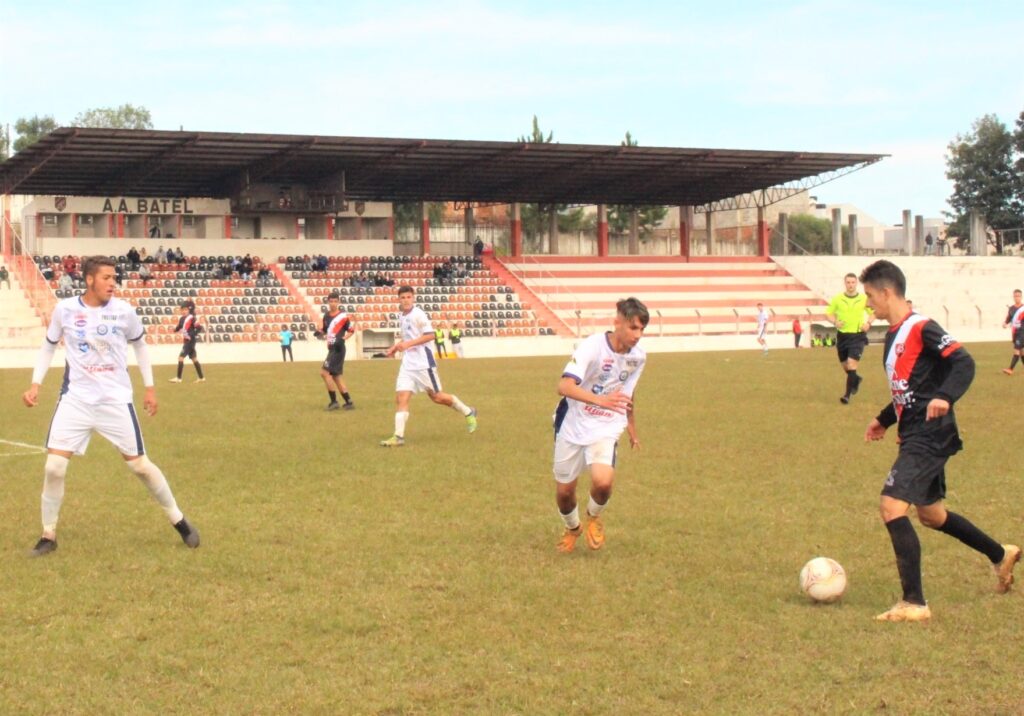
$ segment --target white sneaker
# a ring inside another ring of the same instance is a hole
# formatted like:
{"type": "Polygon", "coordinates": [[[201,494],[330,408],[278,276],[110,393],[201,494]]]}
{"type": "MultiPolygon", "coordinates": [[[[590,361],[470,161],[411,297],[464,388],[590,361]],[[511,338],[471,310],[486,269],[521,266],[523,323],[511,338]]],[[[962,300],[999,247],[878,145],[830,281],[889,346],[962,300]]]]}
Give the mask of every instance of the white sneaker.
{"type": "Polygon", "coordinates": [[[169,379],[169,382],[174,383],[180,383],[183,381],[179,378],[176,377],[174,378],[169,379]]]}
{"type": "Polygon", "coordinates": [[[198,383],[202,383],[206,382],[206,379],[204,378],[198,378],[193,382],[198,383]]]}

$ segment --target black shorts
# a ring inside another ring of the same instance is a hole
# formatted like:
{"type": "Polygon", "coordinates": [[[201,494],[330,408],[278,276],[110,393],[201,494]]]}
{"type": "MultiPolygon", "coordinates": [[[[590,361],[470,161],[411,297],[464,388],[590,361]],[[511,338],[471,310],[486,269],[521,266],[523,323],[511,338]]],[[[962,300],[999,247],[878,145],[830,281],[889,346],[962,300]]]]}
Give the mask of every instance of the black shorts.
{"type": "Polygon", "coordinates": [[[841,332],[837,334],[837,341],[836,345],[839,361],[844,363],[847,359],[860,360],[868,343],[867,334],[862,332],[856,333],[843,333],[841,332]]]}
{"type": "Polygon", "coordinates": [[[193,339],[183,343],[182,348],[179,354],[179,358],[185,358],[187,357],[193,360],[196,360],[196,341],[193,339]]]}
{"type": "Polygon", "coordinates": [[[333,348],[329,351],[325,360],[322,366],[323,370],[327,371],[330,375],[335,376],[343,375],[343,371],[346,352],[343,343],[341,349],[333,348]]]}
{"type": "Polygon", "coordinates": [[[945,498],[946,490],[944,467],[949,457],[936,455],[928,450],[911,446],[901,448],[898,456],[883,486],[881,494],[907,502],[911,504],[925,506],[933,504],[945,498]]]}
{"type": "Polygon", "coordinates": [[[1024,350],[1024,329],[1019,329],[1013,333],[1012,343],[1013,342],[1014,349],[1019,350],[1024,350]]]}

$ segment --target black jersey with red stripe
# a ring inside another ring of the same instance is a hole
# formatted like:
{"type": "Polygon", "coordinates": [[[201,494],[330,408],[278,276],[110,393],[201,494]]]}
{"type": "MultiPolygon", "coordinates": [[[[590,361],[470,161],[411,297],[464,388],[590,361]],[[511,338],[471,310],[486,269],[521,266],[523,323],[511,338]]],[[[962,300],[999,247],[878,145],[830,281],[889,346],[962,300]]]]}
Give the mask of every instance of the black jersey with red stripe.
{"type": "Polygon", "coordinates": [[[197,329],[197,321],[195,315],[190,313],[180,317],[175,332],[182,336],[183,342],[187,343],[196,339],[197,329]]]}
{"type": "Polygon", "coordinates": [[[340,311],[335,314],[325,313],[323,317],[323,326],[322,331],[326,339],[329,350],[334,349],[340,350],[344,349],[344,340],[355,330],[349,316],[345,313],[340,311]]]}
{"type": "Polygon", "coordinates": [[[973,359],[963,346],[934,321],[915,313],[911,313],[887,331],[883,359],[893,399],[878,415],[879,422],[886,427],[899,423],[898,433],[902,444],[914,443],[936,454],[951,455],[960,450],[962,445],[958,432],[953,406],[967,391],[976,372],[973,359]],[[950,410],[945,416],[926,421],[927,406],[934,397],[950,402],[950,410]]]}

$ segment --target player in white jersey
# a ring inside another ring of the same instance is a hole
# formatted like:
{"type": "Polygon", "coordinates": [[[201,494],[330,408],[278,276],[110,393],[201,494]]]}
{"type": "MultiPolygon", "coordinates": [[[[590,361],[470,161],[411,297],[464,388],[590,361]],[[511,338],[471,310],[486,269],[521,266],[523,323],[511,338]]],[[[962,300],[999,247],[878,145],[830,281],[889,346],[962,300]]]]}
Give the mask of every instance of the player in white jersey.
{"type": "Polygon", "coordinates": [[[130,343],[134,351],[145,385],[144,408],[150,416],[155,415],[158,406],[143,326],[133,306],[113,296],[115,285],[115,262],[105,257],[89,257],[82,262],[86,289],[81,296],[63,300],[55,307],[29,388],[23,395],[23,402],[30,408],[37,405],[39,388],[49,367],[55,348],[62,338],[65,342],[66,364],[62,388],[46,440],[47,455],[41,504],[43,534],[31,552],[33,556],[41,556],[57,550],[56,527],[63,498],[66,471],[71,455],[84,455],[93,432],[98,432],[118,449],[130,469],[147,487],[187,546],[195,549],[200,543],[199,533],[184,517],[162,472],[146,457],[141,430],[133,404],[133,389],[127,369],[127,348],[130,343]]]}
{"type": "Polygon", "coordinates": [[[767,354],[768,350],[766,338],[767,329],[769,318],[769,313],[764,307],[763,303],[757,303],[758,312],[757,317],[757,341],[761,346],[763,350],[763,354],[767,354]]]}
{"type": "Polygon", "coordinates": [[[431,346],[435,336],[430,320],[424,311],[415,305],[415,290],[410,286],[400,286],[399,293],[401,340],[387,350],[386,355],[390,357],[402,351],[402,360],[396,383],[396,410],[394,422],[395,427],[394,434],[379,444],[384,447],[399,447],[404,445],[404,434],[409,415],[409,402],[413,393],[424,391],[434,403],[451,407],[465,416],[469,432],[474,433],[477,427],[476,410],[465,405],[457,396],[443,392],[431,346]]]}
{"type": "Polygon", "coordinates": [[[634,396],[636,387],[645,365],[646,353],[637,345],[649,321],[649,311],[643,303],[632,297],[618,301],[613,331],[593,335],[580,343],[564,370],[557,389],[562,397],[554,416],[555,440],[553,470],[556,483],[556,502],[566,530],[556,548],[563,553],[573,552],[577,538],[584,532],[579,515],[576,494],[577,478],[586,466],[590,469],[591,485],[585,534],[588,546],[595,550],[604,546],[605,538],[601,515],[611,495],[614,480],[617,442],[623,430],[627,431],[632,449],[640,449],[635,423],[634,396]]]}

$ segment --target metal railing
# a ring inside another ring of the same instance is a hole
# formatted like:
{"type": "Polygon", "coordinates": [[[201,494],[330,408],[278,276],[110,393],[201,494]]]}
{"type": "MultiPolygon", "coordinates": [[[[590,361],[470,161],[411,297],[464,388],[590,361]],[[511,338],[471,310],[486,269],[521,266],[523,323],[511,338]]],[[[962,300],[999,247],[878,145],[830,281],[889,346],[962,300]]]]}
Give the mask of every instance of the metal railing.
{"type": "Polygon", "coordinates": [[[532,284],[525,276],[526,270],[518,270],[518,264],[502,263],[505,269],[543,301],[559,320],[565,323],[551,305],[555,302],[571,304],[571,309],[577,317],[576,338],[581,337],[580,330],[580,318],[579,301],[573,292],[566,286],[550,271],[545,268],[535,257],[528,255],[523,255],[514,259],[515,263],[521,261],[541,273],[542,278],[550,279],[552,283],[540,285],[532,284]],[[554,293],[546,289],[547,285],[553,287],[554,293]]]}

